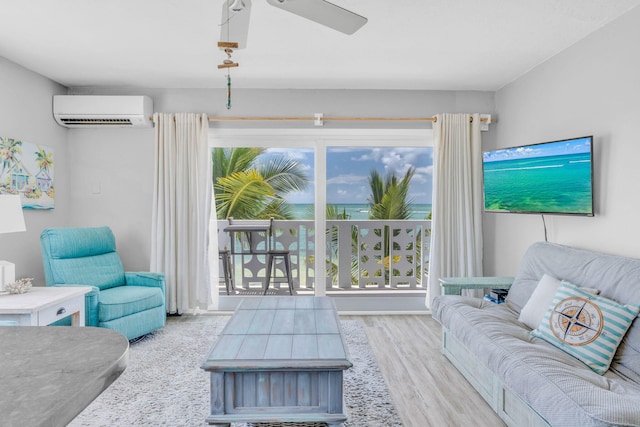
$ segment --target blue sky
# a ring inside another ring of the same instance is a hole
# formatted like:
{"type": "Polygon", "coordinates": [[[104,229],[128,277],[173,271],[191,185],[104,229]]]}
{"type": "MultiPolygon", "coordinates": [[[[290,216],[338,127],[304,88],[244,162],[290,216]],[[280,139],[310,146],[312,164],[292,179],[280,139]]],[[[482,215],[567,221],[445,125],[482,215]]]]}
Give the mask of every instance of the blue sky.
{"type": "MultiPolygon", "coordinates": [[[[364,148],[329,147],[327,151],[327,202],[333,204],[366,203],[370,193],[368,179],[372,169],[378,170],[382,176],[389,172],[393,172],[401,178],[411,165],[417,168],[412,180],[409,198],[416,204],[431,204],[432,178],[432,151],[430,147],[420,148],[386,147],[364,148]]],[[[307,172],[311,180],[314,176],[313,149],[282,149],[274,148],[268,150],[266,156],[285,153],[300,163],[307,172]]],[[[314,203],[313,187],[306,191],[294,193],[287,195],[287,200],[291,203],[314,203]]]]}
{"type": "Polygon", "coordinates": [[[520,159],[536,157],[542,157],[571,154],[575,154],[589,152],[590,148],[590,137],[570,140],[539,144],[529,145],[491,151],[483,153],[483,158],[485,162],[520,159]]]}

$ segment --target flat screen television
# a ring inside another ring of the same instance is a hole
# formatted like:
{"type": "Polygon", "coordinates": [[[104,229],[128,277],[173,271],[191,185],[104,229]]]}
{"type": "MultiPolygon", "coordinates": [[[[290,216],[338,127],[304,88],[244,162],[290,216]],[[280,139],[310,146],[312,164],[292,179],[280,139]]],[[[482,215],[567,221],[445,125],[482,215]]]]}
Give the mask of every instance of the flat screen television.
{"type": "Polygon", "coordinates": [[[534,144],[483,152],[484,196],[485,212],[496,212],[554,214],[593,216],[593,136],[575,138],[534,144]]]}

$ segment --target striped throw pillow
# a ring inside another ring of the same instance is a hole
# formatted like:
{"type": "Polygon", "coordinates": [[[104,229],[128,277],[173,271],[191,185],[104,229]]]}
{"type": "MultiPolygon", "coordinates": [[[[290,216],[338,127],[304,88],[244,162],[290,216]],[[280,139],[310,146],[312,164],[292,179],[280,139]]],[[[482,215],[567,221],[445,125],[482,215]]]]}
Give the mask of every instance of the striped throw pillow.
{"type": "Polygon", "coordinates": [[[601,296],[591,294],[570,283],[563,281],[560,286],[541,323],[531,334],[546,341],[580,360],[597,373],[602,375],[608,370],[618,346],[633,321],[640,311],[640,306],[623,305],[601,296]]]}

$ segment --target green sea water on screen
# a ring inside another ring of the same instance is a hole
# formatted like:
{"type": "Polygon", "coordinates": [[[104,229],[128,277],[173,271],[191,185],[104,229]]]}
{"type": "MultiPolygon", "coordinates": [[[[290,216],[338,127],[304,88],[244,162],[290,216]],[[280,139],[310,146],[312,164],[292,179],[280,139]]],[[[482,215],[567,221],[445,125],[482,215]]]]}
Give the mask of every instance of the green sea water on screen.
{"type": "Polygon", "coordinates": [[[484,163],[485,209],[492,211],[505,211],[559,213],[571,212],[575,213],[592,214],[591,162],[589,153],[580,153],[551,156],[514,159],[489,162],[484,163]]]}

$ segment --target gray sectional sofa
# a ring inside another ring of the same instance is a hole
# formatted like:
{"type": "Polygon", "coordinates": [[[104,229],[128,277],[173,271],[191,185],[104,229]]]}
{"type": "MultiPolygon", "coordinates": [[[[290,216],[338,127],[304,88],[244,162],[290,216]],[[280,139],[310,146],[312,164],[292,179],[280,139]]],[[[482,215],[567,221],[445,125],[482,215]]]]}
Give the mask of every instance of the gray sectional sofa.
{"type": "MultiPolygon", "coordinates": [[[[631,325],[617,347],[610,366],[603,374],[599,374],[580,360],[559,347],[531,334],[532,329],[520,321],[521,313],[545,274],[581,287],[596,289],[600,297],[630,305],[640,305],[640,260],[609,255],[548,243],[535,243],[526,251],[508,294],[506,303],[496,304],[484,299],[453,295],[443,295],[435,298],[432,308],[433,317],[443,326],[443,352],[509,426],[640,426],[640,323],[634,315],[630,316],[631,325]]],[[[539,328],[555,322],[574,321],[567,329],[567,333],[573,333],[572,324],[578,336],[587,311],[573,311],[573,320],[556,316],[557,308],[548,308],[539,328]]],[[[581,349],[582,344],[571,344],[567,350],[581,349]]],[[[598,324],[586,331],[593,334],[598,324]]],[[[561,300],[557,294],[551,306],[561,300]]],[[[581,297],[581,301],[591,300],[591,297],[581,297]]]]}

